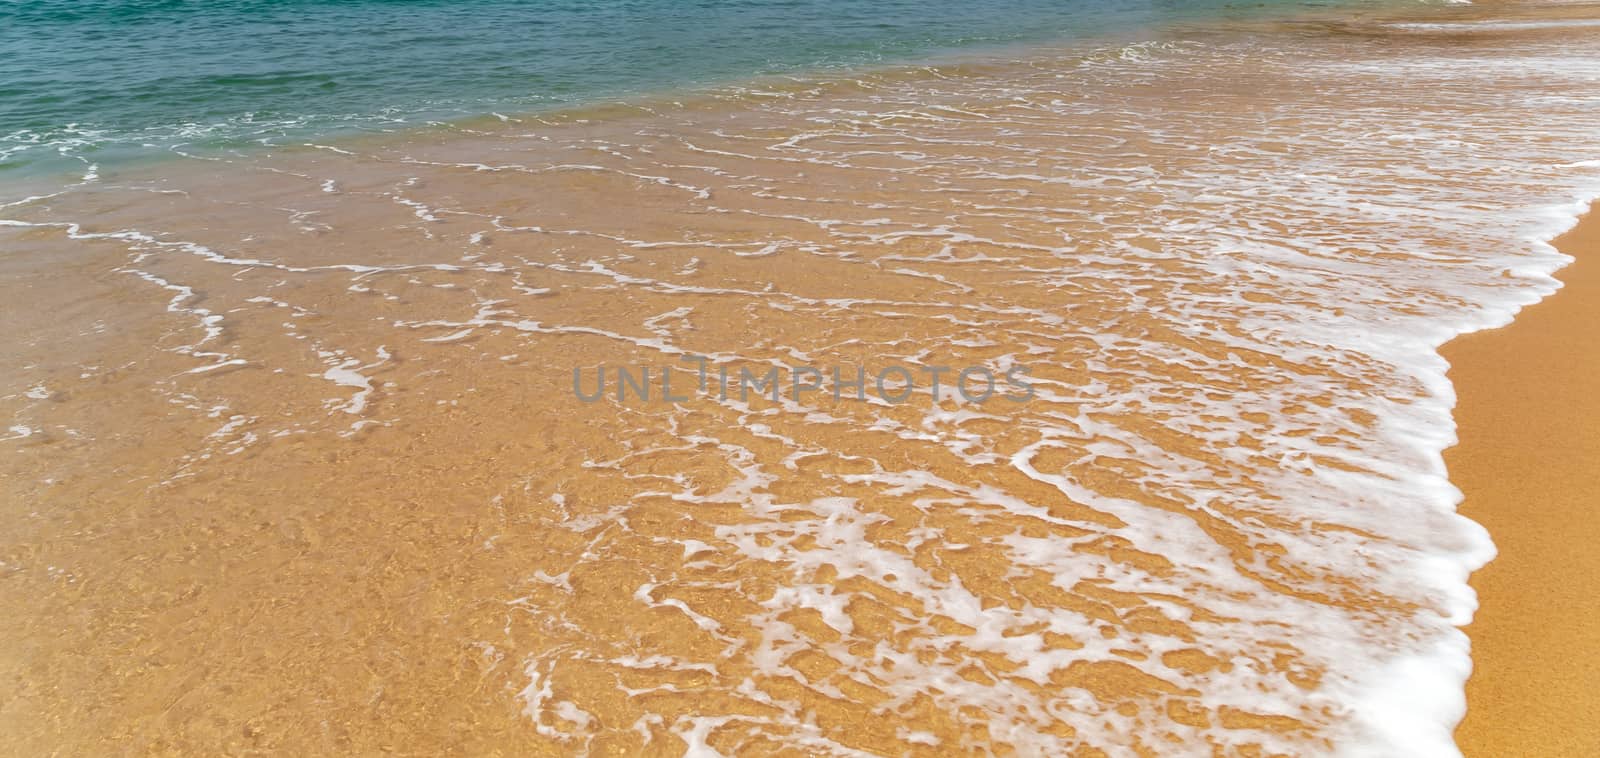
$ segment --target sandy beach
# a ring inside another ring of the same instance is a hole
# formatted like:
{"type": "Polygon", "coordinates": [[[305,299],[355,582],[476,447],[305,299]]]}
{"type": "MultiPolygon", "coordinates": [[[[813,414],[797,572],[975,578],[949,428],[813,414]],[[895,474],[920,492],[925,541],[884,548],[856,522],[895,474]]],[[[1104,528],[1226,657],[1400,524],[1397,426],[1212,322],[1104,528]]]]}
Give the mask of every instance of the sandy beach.
{"type": "MultiPolygon", "coordinates": [[[[1585,259],[1554,292],[1564,258],[1547,240],[1600,185],[1600,39],[1587,6],[1114,13],[1106,31],[698,84],[434,121],[427,107],[454,79],[420,81],[387,60],[431,30],[415,20],[314,61],[273,49],[257,57],[294,68],[238,79],[257,8],[187,7],[148,18],[152,30],[204,21],[222,73],[178,71],[187,38],[109,64],[35,44],[36,122],[1,155],[68,167],[53,183],[0,181],[0,755],[1595,755],[1578,724],[1593,648],[1594,309],[1585,259]],[[153,123],[85,134],[58,104],[53,55],[109,91],[145,82],[153,123]],[[324,131],[320,104],[386,80],[385,108],[353,116],[366,131],[324,131]],[[202,130],[173,116],[201,101],[221,115],[202,130]],[[266,124],[271,97],[306,110],[266,124]]],[[[339,36],[394,13],[376,3],[267,19],[339,36]]],[[[29,43],[117,28],[31,9],[29,43]]],[[[625,16],[639,30],[717,20],[659,3],[625,16]]],[[[575,17],[554,37],[615,45],[613,17],[575,17]]],[[[911,15],[873,50],[916,50],[935,31],[911,15]]],[[[456,45],[484,53],[485,41],[459,34],[418,75],[463,71],[456,45]]]]}
{"type": "Polygon", "coordinates": [[[1500,552],[1496,559],[1471,577],[1482,606],[1467,631],[1472,640],[1474,671],[1467,685],[1468,713],[1456,736],[1466,756],[1590,756],[1600,754],[1600,731],[1591,717],[1600,710],[1600,663],[1592,653],[1600,649],[1600,596],[1593,585],[1600,576],[1600,520],[1594,517],[1600,478],[1600,362],[1594,331],[1600,322],[1600,211],[1593,207],[1581,224],[1554,243],[1577,260],[1557,275],[1566,285],[1559,294],[1523,311],[1507,328],[1463,336],[1444,348],[1458,395],[1459,445],[1445,452],[1452,479],[1466,496],[1461,511],[1489,529],[1500,552]]]}

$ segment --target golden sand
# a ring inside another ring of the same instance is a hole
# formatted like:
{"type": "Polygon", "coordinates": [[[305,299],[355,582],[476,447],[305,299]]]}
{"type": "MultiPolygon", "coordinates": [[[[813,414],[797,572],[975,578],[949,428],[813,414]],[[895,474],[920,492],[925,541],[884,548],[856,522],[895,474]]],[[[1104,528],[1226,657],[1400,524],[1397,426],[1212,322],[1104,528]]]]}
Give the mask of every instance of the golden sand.
{"type": "MultiPolygon", "coordinates": [[[[728,754],[1011,754],[1320,754],[1384,720],[1363,697],[1394,659],[1426,655],[1446,701],[1457,693],[1459,577],[1484,551],[1480,534],[1452,512],[1435,453],[1412,437],[1447,428],[1429,327],[1541,284],[1504,274],[1518,255],[1500,222],[1552,197],[1550,166],[1572,162],[1593,134],[1559,47],[1538,35],[1443,35],[1372,25],[1204,29],[1149,43],[793,82],[673,102],[183,162],[7,207],[0,261],[0,405],[11,425],[0,467],[0,747],[14,753],[680,755],[696,744],[728,754]],[[910,402],[578,402],[569,391],[572,367],[678,365],[678,351],[717,356],[731,366],[1034,365],[1042,396],[1028,405],[973,404],[925,390],[910,402]]],[[[1441,744],[1453,714],[1421,713],[1441,744]]]]}
{"type": "Polygon", "coordinates": [[[1558,275],[1567,285],[1558,295],[1523,311],[1508,328],[1466,335],[1445,347],[1460,402],[1455,412],[1461,442],[1445,454],[1453,480],[1466,496],[1461,511],[1490,529],[1500,555],[1471,578],[1482,604],[1467,632],[1472,639],[1474,671],[1467,687],[1468,715],[1456,733],[1467,756],[1600,756],[1600,560],[1600,335],[1600,206],[1555,245],[1577,259],[1558,275]]]}

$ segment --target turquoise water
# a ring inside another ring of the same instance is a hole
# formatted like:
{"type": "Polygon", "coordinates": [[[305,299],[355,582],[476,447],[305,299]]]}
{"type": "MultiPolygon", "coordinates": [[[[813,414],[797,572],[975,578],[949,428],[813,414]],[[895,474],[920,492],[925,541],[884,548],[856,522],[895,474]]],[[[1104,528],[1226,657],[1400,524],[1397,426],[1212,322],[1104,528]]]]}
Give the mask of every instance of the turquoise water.
{"type": "Polygon", "coordinates": [[[554,0],[30,0],[0,3],[0,176],[56,170],[83,172],[86,166],[178,147],[215,148],[341,132],[387,129],[496,111],[526,111],[755,75],[886,62],[972,47],[1130,30],[1175,20],[1219,14],[1260,12],[1261,4],[1119,0],[554,0]]]}

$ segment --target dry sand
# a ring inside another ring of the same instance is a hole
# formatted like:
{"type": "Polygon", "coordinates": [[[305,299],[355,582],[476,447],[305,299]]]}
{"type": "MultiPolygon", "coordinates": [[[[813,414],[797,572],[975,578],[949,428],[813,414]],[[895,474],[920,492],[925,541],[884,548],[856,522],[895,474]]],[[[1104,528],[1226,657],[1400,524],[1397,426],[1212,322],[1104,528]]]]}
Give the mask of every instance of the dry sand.
{"type": "Polygon", "coordinates": [[[1453,480],[1466,495],[1461,511],[1489,529],[1500,551],[1498,558],[1471,578],[1482,606],[1470,628],[1475,670],[1467,686],[1468,714],[1456,735],[1467,756],[1600,756],[1600,625],[1600,594],[1595,583],[1600,577],[1600,519],[1594,511],[1600,487],[1600,411],[1600,260],[1600,205],[1596,205],[1577,228],[1556,241],[1557,247],[1578,259],[1558,276],[1567,284],[1560,294],[1523,312],[1506,329],[1467,335],[1444,349],[1458,394],[1459,445],[1445,454],[1453,480]]]}

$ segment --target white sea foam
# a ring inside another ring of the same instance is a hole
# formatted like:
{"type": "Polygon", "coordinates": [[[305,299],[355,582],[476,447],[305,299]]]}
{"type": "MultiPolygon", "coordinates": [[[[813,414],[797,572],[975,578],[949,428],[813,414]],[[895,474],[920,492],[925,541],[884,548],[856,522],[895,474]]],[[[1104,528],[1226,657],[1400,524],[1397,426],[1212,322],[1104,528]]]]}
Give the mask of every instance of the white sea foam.
{"type": "Polygon", "coordinates": [[[1560,29],[1580,29],[1600,26],[1600,19],[1571,18],[1573,19],[1505,20],[1483,20],[1435,23],[1398,23],[1388,24],[1389,28],[1407,31],[1460,33],[1534,31],[1560,29]]]}
{"type": "MultiPolygon", "coordinates": [[[[152,224],[99,233],[18,202],[0,224],[129,248],[126,266],[186,327],[176,353],[197,359],[187,382],[222,382],[299,342],[307,368],[269,377],[324,405],[294,422],[353,434],[405,402],[401,388],[449,370],[549,356],[669,361],[702,354],[713,369],[868,356],[920,367],[957,357],[996,370],[1035,365],[1035,399],[1009,412],[919,387],[914,412],[879,399],[840,409],[809,399],[633,408],[609,401],[592,406],[599,452],[550,477],[545,525],[581,547],[526,572],[528,594],[508,604],[545,622],[539,649],[494,649],[521,658],[523,709],[537,735],[576,751],[607,727],[710,756],[728,735],[755,735],[819,754],[855,754],[853,735],[822,722],[813,703],[763,686],[779,680],[834,702],[866,687],[899,747],[1060,755],[1092,746],[1126,756],[1135,737],[1185,755],[1259,747],[1271,752],[1451,756],[1469,658],[1461,631],[1476,607],[1465,577],[1494,554],[1488,534],[1460,516],[1440,453],[1454,441],[1442,344],[1460,333],[1498,326],[1559,286],[1551,274],[1568,260],[1547,244],[1599,189],[1599,56],[1593,46],[1403,49],[1375,57],[1360,47],[1270,38],[1150,43],[976,67],[729,93],[726,113],[666,109],[631,132],[605,123],[493,137],[473,151],[423,140],[388,153],[318,145],[316,169],[276,172],[314,197],[286,220],[332,236],[381,218],[407,247],[402,261],[332,243],[309,252],[180,233],[152,224]],[[619,591],[617,615],[681,626],[694,646],[565,613],[600,566],[621,556],[643,568],[619,591]],[[616,717],[581,696],[597,670],[637,701],[715,691],[688,717],[640,708],[616,717]],[[1171,691],[1120,702],[1073,674],[1085,664],[1132,672],[1171,691]],[[1300,721],[1303,731],[1176,721],[1166,705],[1300,721]],[[661,501],[689,517],[682,532],[633,512],[661,501]],[[1194,671],[1166,660],[1187,652],[1217,663],[1194,671]],[[856,605],[874,603],[889,620],[877,632],[856,605]],[[821,676],[795,662],[803,653],[829,659],[821,676]],[[918,720],[925,703],[959,729],[918,720]],[[802,612],[827,629],[818,638],[793,621],[802,612]],[[741,579],[781,577],[757,595],[741,579]]],[[[199,403],[220,453],[292,433],[240,397],[222,406],[199,403]]],[[[447,395],[428,402],[447,411],[469,404],[447,395]]]]}

